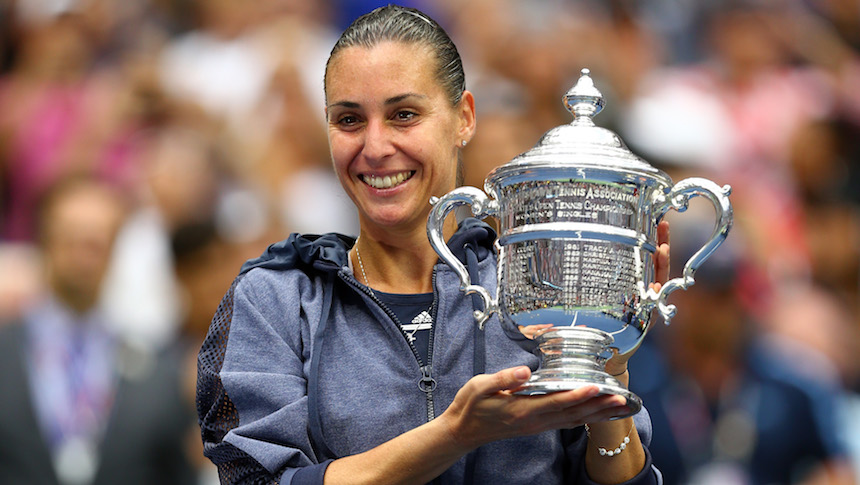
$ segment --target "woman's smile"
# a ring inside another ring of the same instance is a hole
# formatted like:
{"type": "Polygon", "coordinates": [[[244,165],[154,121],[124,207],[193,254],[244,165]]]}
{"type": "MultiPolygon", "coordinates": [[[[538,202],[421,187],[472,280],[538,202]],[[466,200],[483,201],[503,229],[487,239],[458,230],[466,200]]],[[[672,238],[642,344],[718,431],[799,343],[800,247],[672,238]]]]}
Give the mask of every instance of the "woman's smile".
{"type": "Polygon", "coordinates": [[[404,171],[390,175],[378,176],[370,174],[362,175],[358,176],[360,180],[369,186],[376,189],[389,189],[400,185],[411,178],[415,173],[414,169],[409,171],[404,171]]]}

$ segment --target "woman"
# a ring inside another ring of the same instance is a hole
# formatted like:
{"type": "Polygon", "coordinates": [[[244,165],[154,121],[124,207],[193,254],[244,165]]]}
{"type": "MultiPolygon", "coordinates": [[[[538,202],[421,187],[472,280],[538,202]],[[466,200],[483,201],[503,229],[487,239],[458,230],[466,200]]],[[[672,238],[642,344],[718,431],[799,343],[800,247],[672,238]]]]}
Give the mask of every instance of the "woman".
{"type": "MultiPolygon", "coordinates": [[[[472,300],[461,295],[456,274],[438,261],[425,233],[430,197],[442,195],[457,187],[460,150],[473,136],[476,124],[473,94],[465,90],[462,67],[457,50],[442,28],[419,11],[389,5],[360,18],[340,37],[328,61],[325,82],[329,139],[335,171],[359,211],[361,230],[358,240],[338,235],[292,236],[246,264],[219,307],[199,359],[198,404],[207,456],[218,465],[223,482],[338,483],[595,483],[659,483],[636,429],[651,427],[647,415],[607,422],[627,412],[623,397],[599,395],[593,386],[544,396],[520,396],[512,393],[527,380],[538,359],[517,345],[524,335],[493,318],[482,333],[472,321],[472,300]],[[628,442],[620,453],[600,454],[628,442]]],[[[479,275],[482,285],[495,287],[496,262],[492,250],[493,230],[476,220],[446,226],[449,245],[479,275]]],[[[664,281],[668,257],[667,226],[662,226],[658,269],[664,281]]],[[[615,357],[606,366],[626,384],[626,357],[615,357]]]]}

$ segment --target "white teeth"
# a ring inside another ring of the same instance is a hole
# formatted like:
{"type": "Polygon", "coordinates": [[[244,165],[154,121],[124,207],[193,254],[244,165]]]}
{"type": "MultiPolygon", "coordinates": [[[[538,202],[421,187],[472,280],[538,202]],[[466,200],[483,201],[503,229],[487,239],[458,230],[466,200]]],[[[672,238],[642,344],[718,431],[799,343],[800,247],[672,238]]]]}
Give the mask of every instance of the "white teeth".
{"type": "Polygon", "coordinates": [[[387,175],[383,177],[379,177],[371,175],[366,175],[362,177],[364,182],[374,188],[379,189],[384,189],[391,188],[400,184],[409,179],[415,173],[411,171],[404,172],[401,172],[395,175],[387,175]]]}

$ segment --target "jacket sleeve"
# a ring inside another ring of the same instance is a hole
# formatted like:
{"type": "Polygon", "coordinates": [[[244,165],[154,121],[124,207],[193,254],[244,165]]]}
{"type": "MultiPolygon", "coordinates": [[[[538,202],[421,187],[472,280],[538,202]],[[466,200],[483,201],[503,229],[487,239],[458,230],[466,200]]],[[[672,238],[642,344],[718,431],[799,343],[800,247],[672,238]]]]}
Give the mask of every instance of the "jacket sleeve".
{"type": "Polygon", "coordinates": [[[307,387],[305,365],[309,345],[304,345],[309,330],[301,321],[297,290],[293,305],[281,305],[285,298],[277,298],[277,293],[260,291],[261,297],[247,281],[249,274],[235,281],[224,297],[214,317],[198,358],[197,407],[205,454],[217,467],[221,481],[228,484],[321,483],[328,461],[318,463],[308,433],[307,387]]]}
{"type": "MultiPolygon", "coordinates": [[[[663,485],[663,479],[662,474],[656,466],[654,466],[648,446],[651,440],[652,430],[650,416],[644,406],[641,411],[633,417],[635,424],[645,451],[645,463],[642,470],[634,477],[620,485],[663,485]]],[[[599,485],[589,477],[586,470],[584,457],[586,452],[587,440],[586,434],[582,428],[569,431],[573,434],[573,438],[566,447],[567,454],[572,464],[572,475],[577,478],[575,483],[587,485],[599,485]]]]}

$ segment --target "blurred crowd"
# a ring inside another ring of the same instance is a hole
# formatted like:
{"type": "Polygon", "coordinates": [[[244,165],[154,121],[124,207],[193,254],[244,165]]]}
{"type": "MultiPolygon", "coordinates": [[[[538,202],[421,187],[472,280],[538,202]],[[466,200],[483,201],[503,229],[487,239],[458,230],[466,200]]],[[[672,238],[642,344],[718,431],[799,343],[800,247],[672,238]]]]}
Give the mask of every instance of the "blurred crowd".
{"type": "MultiPolygon", "coordinates": [[[[156,460],[173,478],[141,478],[141,483],[217,483],[202,455],[193,414],[194,359],[214,311],[242,262],[291,232],[357,234],[355,211],[332,173],[326,138],[322,81],[325,60],[340,31],[358,15],[387,2],[336,0],[0,0],[0,321],[10,328],[23,320],[41,328],[84,315],[100,321],[90,354],[69,343],[77,338],[31,337],[43,347],[22,354],[30,375],[49,376],[14,391],[35,409],[15,415],[32,421],[48,446],[30,455],[50,460],[60,484],[111,483],[102,442],[118,429],[116,408],[133,398],[173,414],[180,433],[166,433],[153,446],[180,450],[188,469],[156,460]],[[66,386],[61,370],[84,362],[78,381],[94,383],[100,400],[88,403],[88,418],[52,417],[58,402],[74,407],[82,386],[66,386]],[[135,394],[121,384],[125,379],[141,387],[159,366],[139,362],[172,362],[174,390],[158,387],[135,394]],[[33,356],[52,346],[75,348],[62,363],[33,356]],[[176,397],[176,409],[155,404],[176,397]],[[182,443],[165,444],[168,435],[182,443]]],[[[402,3],[424,9],[448,30],[463,55],[468,87],[476,96],[479,130],[464,153],[467,185],[481,187],[488,172],[530,148],[545,131],[571,120],[560,99],[587,66],[608,104],[594,122],[617,132],[633,151],[677,180],[694,175],[733,187],[734,226],[726,244],[701,269],[694,286],[669,298],[680,309],[671,327],[656,326],[631,364],[633,390],[642,395],[656,427],[652,451],[669,484],[860,483],[860,18],[859,0],[655,0],[413,0],[402,3]]],[[[685,213],[670,213],[674,276],[713,229],[712,209],[695,199],[685,213]]],[[[0,444],[0,483],[6,467],[24,467],[0,444]]],[[[11,436],[0,422],[0,443],[11,436]]],[[[116,442],[139,439],[131,431],[116,442]]],[[[170,421],[154,411],[140,415],[170,421]]]]}

